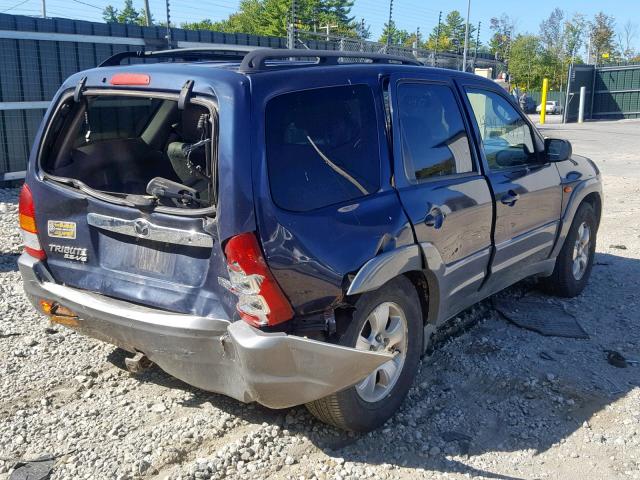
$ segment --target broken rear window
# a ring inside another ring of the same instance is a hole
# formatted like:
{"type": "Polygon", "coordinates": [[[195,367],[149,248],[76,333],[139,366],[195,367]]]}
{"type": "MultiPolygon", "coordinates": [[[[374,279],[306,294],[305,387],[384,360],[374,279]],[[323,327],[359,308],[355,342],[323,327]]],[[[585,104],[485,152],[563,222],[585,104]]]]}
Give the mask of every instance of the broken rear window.
{"type": "Polygon", "coordinates": [[[42,166],[46,172],[56,176],[77,180],[94,190],[126,198],[131,201],[144,197],[157,199],[157,205],[181,208],[204,208],[209,206],[212,189],[212,122],[210,109],[198,104],[187,104],[184,110],[180,110],[175,100],[145,96],[117,95],[87,95],[77,104],[71,98],[62,106],[52,124],[52,131],[45,144],[42,166]]]}

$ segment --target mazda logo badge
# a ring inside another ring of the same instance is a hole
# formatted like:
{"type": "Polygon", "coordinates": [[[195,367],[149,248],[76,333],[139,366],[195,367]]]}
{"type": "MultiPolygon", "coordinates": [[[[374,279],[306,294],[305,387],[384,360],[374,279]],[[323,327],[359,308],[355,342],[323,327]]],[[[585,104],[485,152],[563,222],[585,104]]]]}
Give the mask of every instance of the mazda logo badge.
{"type": "Polygon", "coordinates": [[[146,237],[149,235],[150,229],[149,222],[143,219],[137,219],[134,223],[134,229],[137,236],[142,237],[146,237]]]}

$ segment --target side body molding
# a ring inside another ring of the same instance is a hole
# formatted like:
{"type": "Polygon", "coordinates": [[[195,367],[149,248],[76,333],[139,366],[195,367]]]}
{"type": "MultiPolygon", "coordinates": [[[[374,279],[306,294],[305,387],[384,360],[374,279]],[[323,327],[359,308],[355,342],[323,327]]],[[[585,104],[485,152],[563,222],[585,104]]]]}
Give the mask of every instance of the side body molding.
{"type": "Polygon", "coordinates": [[[422,256],[419,246],[415,244],[411,244],[380,254],[366,262],[360,269],[351,283],[346,295],[354,295],[378,289],[388,281],[401,274],[410,271],[422,271],[423,267],[422,256]]]}

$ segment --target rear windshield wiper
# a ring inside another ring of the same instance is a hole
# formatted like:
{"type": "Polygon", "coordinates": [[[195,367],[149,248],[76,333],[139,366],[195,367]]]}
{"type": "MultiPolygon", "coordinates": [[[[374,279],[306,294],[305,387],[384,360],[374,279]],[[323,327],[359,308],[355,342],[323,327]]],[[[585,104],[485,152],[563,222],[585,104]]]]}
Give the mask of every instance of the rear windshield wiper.
{"type": "Polygon", "coordinates": [[[204,202],[198,198],[198,194],[197,190],[182,184],[160,177],[156,177],[148,182],[146,189],[147,193],[153,197],[153,199],[158,200],[162,198],[175,200],[178,203],[183,206],[188,206],[195,203],[201,206],[204,202]]]}

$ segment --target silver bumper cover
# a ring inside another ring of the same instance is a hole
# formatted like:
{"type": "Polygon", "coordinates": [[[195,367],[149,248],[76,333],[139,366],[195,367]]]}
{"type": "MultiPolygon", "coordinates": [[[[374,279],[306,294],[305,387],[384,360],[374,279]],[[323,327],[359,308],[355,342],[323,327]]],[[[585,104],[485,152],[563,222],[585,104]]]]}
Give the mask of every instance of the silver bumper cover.
{"type": "Polygon", "coordinates": [[[271,408],[284,408],[316,400],[357,383],[378,367],[392,358],[391,354],[362,351],[281,333],[263,333],[242,321],[232,322],[225,320],[161,311],[55,283],[43,263],[23,253],[18,262],[28,297],[38,310],[41,299],[57,303],[73,311],[78,317],[72,328],[82,333],[128,350],[141,352],[172,376],[204,390],[225,394],[243,402],[256,402],[271,408]]]}

